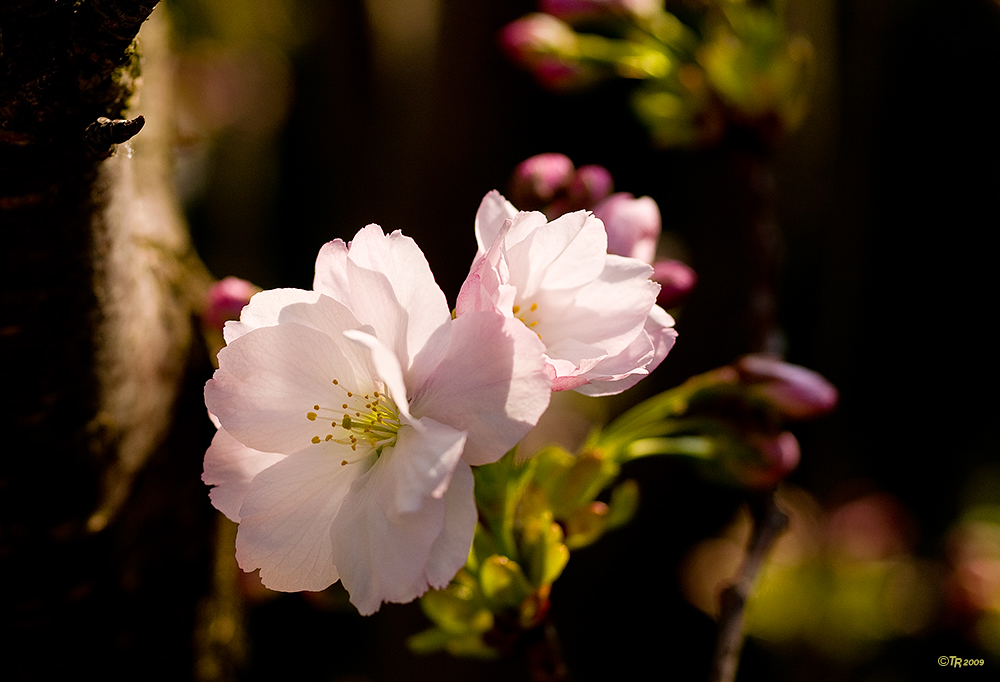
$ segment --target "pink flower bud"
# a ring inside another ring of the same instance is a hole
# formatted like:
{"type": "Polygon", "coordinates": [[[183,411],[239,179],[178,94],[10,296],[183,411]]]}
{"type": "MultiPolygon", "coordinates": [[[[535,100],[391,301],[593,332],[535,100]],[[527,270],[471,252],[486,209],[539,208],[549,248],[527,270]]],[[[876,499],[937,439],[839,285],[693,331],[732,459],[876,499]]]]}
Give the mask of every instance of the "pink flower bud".
{"type": "Polygon", "coordinates": [[[557,193],[564,189],[574,176],[574,166],[572,161],[564,155],[556,153],[544,153],[529,158],[522,162],[515,168],[510,185],[511,200],[523,210],[534,210],[549,204],[557,193]]]}
{"type": "Polygon", "coordinates": [[[838,390],[818,373],[801,366],[786,363],[774,357],[762,354],[751,354],[741,358],[734,364],[744,384],[748,384],[751,394],[770,403],[789,419],[805,420],[825,415],[834,409],[838,401],[838,390]]]}
{"type": "Polygon", "coordinates": [[[576,43],[576,36],[570,26],[553,16],[540,13],[532,13],[507,25],[501,32],[500,41],[502,46],[512,59],[532,70],[537,65],[541,57],[573,53],[576,43]]]}
{"type": "Polygon", "coordinates": [[[202,319],[207,326],[216,329],[221,330],[227,320],[239,319],[241,311],[247,304],[252,296],[262,289],[245,280],[230,276],[214,284],[210,289],[206,298],[205,307],[202,312],[202,319]]]}
{"type": "Polygon", "coordinates": [[[829,515],[826,531],[828,545],[836,553],[854,560],[864,562],[879,561],[909,554],[910,542],[908,535],[912,532],[912,522],[903,506],[893,497],[886,493],[873,493],[842,505],[829,515]]]}
{"type": "Polygon", "coordinates": [[[664,10],[664,0],[612,0],[612,4],[618,5],[628,12],[636,16],[648,17],[664,10]]]}
{"type": "Polygon", "coordinates": [[[545,88],[555,91],[564,91],[573,89],[587,82],[590,76],[579,64],[565,61],[555,57],[543,56],[538,61],[531,69],[537,81],[545,88]]]}
{"type": "Polygon", "coordinates": [[[621,192],[607,197],[593,208],[594,214],[604,223],[608,238],[608,253],[636,258],[651,265],[655,257],[657,245],[661,230],[661,216],[656,202],[648,196],[636,199],[632,194],[621,192]]]}
{"type": "Polygon", "coordinates": [[[589,19],[616,13],[628,13],[640,16],[648,16],[658,10],[662,10],[662,0],[541,0],[539,5],[541,10],[562,19],[569,20],[589,19]]]}
{"type": "Polygon", "coordinates": [[[571,90],[593,82],[601,77],[601,72],[583,64],[578,58],[577,35],[568,24],[548,14],[535,13],[526,16],[508,25],[501,31],[500,44],[511,59],[530,71],[542,86],[555,91],[571,90]]]}
{"type": "Polygon", "coordinates": [[[657,298],[657,304],[666,309],[670,309],[684,302],[696,286],[697,276],[693,269],[681,261],[669,259],[654,262],[652,279],[662,286],[657,298]]]}
{"type": "Polygon", "coordinates": [[[611,193],[613,186],[613,180],[609,171],[602,166],[591,164],[580,167],[570,182],[567,191],[567,203],[566,212],[594,207],[597,203],[605,199],[611,193]]]}
{"type": "Polygon", "coordinates": [[[540,10],[561,19],[568,20],[585,19],[606,15],[611,6],[617,4],[613,1],[605,0],[541,0],[539,4],[540,10]]]}
{"type": "Polygon", "coordinates": [[[744,483],[755,488],[767,488],[775,485],[786,478],[799,464],[801,453],[799,444],[795,436],[790,432],[785,431],[774,436],[751,438],[751,442],[755,448],[764,458],[763,464],[760,468],[745,471],[743,477],[744,483]]]}

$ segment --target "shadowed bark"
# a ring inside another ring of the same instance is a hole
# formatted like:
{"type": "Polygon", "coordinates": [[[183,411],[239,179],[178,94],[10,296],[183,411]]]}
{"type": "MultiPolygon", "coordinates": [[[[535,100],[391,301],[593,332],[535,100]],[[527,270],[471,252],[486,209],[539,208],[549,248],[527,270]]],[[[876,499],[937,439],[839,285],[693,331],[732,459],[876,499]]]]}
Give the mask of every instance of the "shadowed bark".
{"type": "Polygon", "coordinates": [[[212,431],[199,394],[211,368],[196,333],[195,312],[210,279],[193,251],[170,187],[170,80],[165,65],[167,38],[162,16],[146,24],[138,43],[132,41],[156,5],[156,0],[87,0],[82,3],[18,0],[0,5],[0,259],[3,454],[0,458],[0,564],[6,590],[0,598],[0,635],[5,643],[5,679],[74,679],[87,670],[105,679],[193,679],[195,614],[210,584],[212,511],[200,480],[201,458],[212,431]],[[140,50],[147,84],[137,98],[140,50]]]}

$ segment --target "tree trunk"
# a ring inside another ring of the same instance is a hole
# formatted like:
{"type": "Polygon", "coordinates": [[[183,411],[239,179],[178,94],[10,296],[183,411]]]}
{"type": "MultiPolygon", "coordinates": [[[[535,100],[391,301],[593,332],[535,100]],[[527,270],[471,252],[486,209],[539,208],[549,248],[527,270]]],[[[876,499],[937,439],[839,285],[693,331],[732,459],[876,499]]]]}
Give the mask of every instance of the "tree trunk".
{"type": "Polygon", "coordinates": [[[212,369],[197,335],[194,314],[210,280],[191,248],[184,223],[170,189],[170,80],[166,65],[167,35],[163,17],[153,16],[136,43],[132,42],[157,0],[86,0],[82,2],[6,0],[0,8],[0,260],[3,454],[0,458],[0,564],[6,588],[0,598],[0,637],[4,643],[4,679],[73,679],[90,670],[104,679],[193,679],[196,656],[194,632],[200,600],[210,589],[212,511],[200,477],[201,457],[213,430],[205,415],[200,389],[212,369]],[[140,50],[146,84],[138,98],[140,50]]]}

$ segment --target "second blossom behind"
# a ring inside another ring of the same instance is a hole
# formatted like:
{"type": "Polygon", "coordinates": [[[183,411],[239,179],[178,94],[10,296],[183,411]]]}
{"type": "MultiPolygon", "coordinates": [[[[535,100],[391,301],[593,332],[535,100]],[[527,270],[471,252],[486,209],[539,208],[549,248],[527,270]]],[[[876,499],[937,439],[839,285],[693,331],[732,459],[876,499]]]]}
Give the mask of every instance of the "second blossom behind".
{"type": "Polygon", "coordinates": [[[519,211],[494,190],[483,199],[476,217],[477,257],[457,299],[457,318],[478,311],[493,311],[519,320],[542,340],[553,390],[574,390],[592,396],[616,394],[631,387],[663,361],[677,337],[672,318],[655,303],[659,286],[649,279],[653,268],[639,260],[606,253],[608,241],[603,223],[586,210],[566,214],[549,223],[542,213],[519,211]]]}

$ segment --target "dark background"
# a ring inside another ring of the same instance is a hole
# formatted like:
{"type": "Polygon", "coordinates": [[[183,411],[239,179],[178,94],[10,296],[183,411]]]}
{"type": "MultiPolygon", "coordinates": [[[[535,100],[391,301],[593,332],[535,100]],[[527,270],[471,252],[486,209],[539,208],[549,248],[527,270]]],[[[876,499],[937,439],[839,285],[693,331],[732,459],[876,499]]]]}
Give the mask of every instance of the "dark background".
{"type": "MultiPolygon", "coordinates": [[[[785,242],[778,313],[788,339],[788,360],[814,368],[838,385],[843,398],[835,416],[797,429],[804,460],[792,479],[827,504],[864,487],[895,494],[916,519],[918,554],[939,554],[943,535],[959,514],[967,487],[996,459],[995,254],[1000,179],[1000,5],[986,0],[823,0],[791,3],[790,24],[810,36],[817,53],[817,77],[810,117],[780,148],[774,162],[778,223],[785,242]]],[[[350,237],[368,222],[405,232],[423,248],[445,293],[453,302],[476,248],[471,224],[479,201],[490,188],[504,189],[512,167],[531,154],[553,151],[610,169],[620,190],[657,199],[667,229],[686,246],[685,258],[700,274],[700,288],[678,314],[678,345],[637,394],[650,395],[747,352],[745,253],[737,233],[743,178],[731,149],[655,150],[627,108],[626,84],[615,83],[572,96],[547,93],[503,58],[496,41],[499,28],[533,9],[533,2],[442,0],[436,50],[386,56],[361,2],[298,2],[309,31],[287,53],[292,85],[285,122],[266,135],[230,127],[220,131],[207,157],[204,187],[188,197],[193,233],[202,255],[216,276],[240,275],[264,287],[311,287],[314,254],[325,240],[350,237]]],[[[679,597],[674,574],[681,555],[729,521],[740,495],[704,482],[681,462],[639,461],[629,470],[643,485],[643,505],[636,523],[574,556],[553,594],[554,614],[576,680],[705,679],[715,625],[679,597]]],[[[417,607],[388,605],[373,619],[317,610],[296,596],[266,602],[252,611],[253,650],[246,680],[522,679],[518,667],[409,656],[401,639],[425,627],[417,607]]],[[[934,674],[939,653],[976,655],[971,645],[943,629],[887,646],[883,656],[850,679],[907,680],[934,674]]],[[[811,669],[795,669],[751,643],[740,680],[849,679],[811,669]]],[[[197,11],[183,3],[187,28],[197,25],[197,11]]]]}

